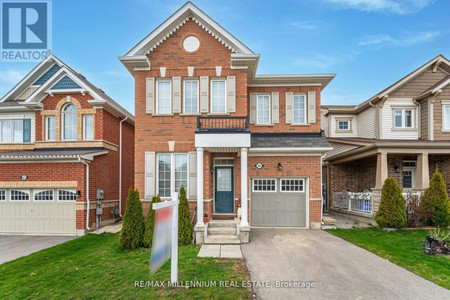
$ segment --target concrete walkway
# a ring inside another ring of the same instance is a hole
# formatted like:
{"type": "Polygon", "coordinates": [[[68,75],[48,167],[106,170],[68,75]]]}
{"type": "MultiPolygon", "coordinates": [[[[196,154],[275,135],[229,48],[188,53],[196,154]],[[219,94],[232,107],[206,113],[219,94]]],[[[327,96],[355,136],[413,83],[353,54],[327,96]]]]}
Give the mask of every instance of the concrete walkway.
{"type": "Polygon", "coordinates": [[[107,232],[108,233],[117,233],[121,231],[122,227],[122,221],[120,221],[114,224],[101,227],[97,230],[91,232],[91,234],[99,234],[107,232]]]}
{"type": "Polygon", "coordinates": [[[202,257],[231,258],[243,258],[243,256],[241,250],[240,245],[202,245],[200,251],[198,255],[198,257],[202,257]]]}
{"type": "Polygon", "coordinates": [[[49,248],[54,246],[76,238],[76,236],[38,236],[16,235],[0,235],[0,264],[17,259],[21,257],[26,256],[44,249],[49,248]]]}
{"type": "Polygon", "coordinates": [[[243,253],[252,281],[270,281],[269,286],[262,287],[258,286],[254,287],[258,299],[409,299],[450,299],[450,291],[436,285],[370,252],[323,231],[295,229],[258,229],[252,228],[250,235],[251,243],[242,245],[243,253]],[[315,284],[313,288],[294,287],[296,281],[299,286],[315,284]],[[276,287],[277,281],[287,281],[281,284],[291,287],[276,287]]]}

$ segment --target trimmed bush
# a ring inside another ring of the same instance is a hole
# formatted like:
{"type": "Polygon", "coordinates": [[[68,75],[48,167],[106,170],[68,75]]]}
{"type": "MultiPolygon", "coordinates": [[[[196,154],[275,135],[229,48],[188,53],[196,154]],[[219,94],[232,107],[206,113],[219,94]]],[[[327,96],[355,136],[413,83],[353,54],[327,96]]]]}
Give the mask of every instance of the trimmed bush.
{"type": "Polygon", "coordinates": [[[400,188],[394,178],[388,177],[385,181],[382,190],[381,201],[378,212],[376,213],[375,220],[381,228],[401,228],[405,226],[406,222],[405,201],[400,189],[400,188]]]}
{"type": "Polygon", "coordinates": [[[190,217],[189,206],[188,201],[185,189],[182,185],[180,189],[179,199],[180,203],[179,202],[178,231],[178,243],[181,247],[181,245],[189,245],[192,241],[193,230],[190,217]]]}
{"type": "Polygon", "coordinates": [[[143,246],[146,248],[151,248],[152,244],[153,236],[155,221],[155,211],[152,206],[153,206],[153,203],[157,203],[162,201],[161,200],[159,196],[156,196],[152,198],[152,200],[148,213],[145,225],[145,233],[143,242],[143,246]]]}
{"type": "Polygon", "coordinates": [[[123,248],[128,249],[135,249],[141,247],[143,243],[144,233],[144,222],[142,205],[140,199],[138,191],[131,188],[130,187],[126,203],[125,213],[123,219],[123,224],[121,233],[119,241],[119,245],[123,248]]]}
{"type": "Polygon", "coordinates": [[[450,223],[450,205],[445,183],[441,174],[436,167],[436,171],[430,181],[430,186],[425,191],[422,197],[421,202],[422,219],[425,224],[430,225],[444,227],[448,226],[450,223]]]}

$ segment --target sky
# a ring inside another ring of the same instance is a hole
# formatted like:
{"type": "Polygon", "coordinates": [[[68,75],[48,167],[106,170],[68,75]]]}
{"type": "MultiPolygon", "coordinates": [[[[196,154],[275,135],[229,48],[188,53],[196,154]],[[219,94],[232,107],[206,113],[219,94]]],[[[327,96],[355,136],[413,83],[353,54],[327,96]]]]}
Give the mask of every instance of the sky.
{"type": "MultiPolygon", "coordinates": [[[[306,74],[337,73],[336,77],[322,92],[322,104],[358,104],[374,95],[428,61],[440,54],[450,58],[450,0],[314,0],[268,1],[241,0],[213,1],[196,0],[192,2],[256,53],[261,54],[257,74],[306,74]]],[[[134,79],[117,58],[123,55],[186,2],[184,1],[156,0],[52,0],[52,15],[53,53],[71,67],[82,74],[128,110],[134,114],[134,79]]],[[[34,67],[36,63],[0,63],[0,95],[4,95],[34,67]]]]}

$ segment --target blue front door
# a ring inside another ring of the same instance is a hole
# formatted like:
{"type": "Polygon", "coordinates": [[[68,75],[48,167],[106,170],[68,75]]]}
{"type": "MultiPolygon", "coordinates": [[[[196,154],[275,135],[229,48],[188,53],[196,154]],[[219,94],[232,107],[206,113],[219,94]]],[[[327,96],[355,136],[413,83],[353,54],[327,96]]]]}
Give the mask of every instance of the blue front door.
{"type": "Polygon", "coordinates": [[[215,167],[215,213],[234,213],[234,196],[233,173],[233,167],[215,167]]]}

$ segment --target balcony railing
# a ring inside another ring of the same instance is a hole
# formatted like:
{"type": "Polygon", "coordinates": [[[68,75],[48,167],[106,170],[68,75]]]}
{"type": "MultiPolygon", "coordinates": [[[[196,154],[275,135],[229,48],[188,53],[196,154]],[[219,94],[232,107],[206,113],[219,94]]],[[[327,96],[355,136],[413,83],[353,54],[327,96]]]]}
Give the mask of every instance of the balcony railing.
{"type": "Polygon", "coordinates": [[[224,133],[249,132],[248,123],[248,117],[212,116],[197,116],[197,132],[200,133],[204,132],[215,133],[224,133]]]}
{"type": "Polygon", "coordinates": [[[372,211],[372,192],[367,192],[357,193],[349,192],[343,191],[345,192],[339,192],[333,193],[333,204],[332,202],[333,207],[345,210],[362,212],[371,213],[372,211]]]}

